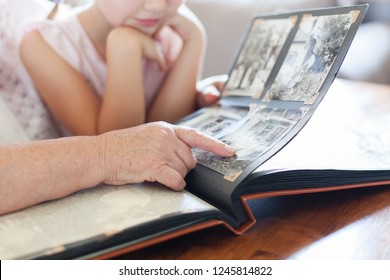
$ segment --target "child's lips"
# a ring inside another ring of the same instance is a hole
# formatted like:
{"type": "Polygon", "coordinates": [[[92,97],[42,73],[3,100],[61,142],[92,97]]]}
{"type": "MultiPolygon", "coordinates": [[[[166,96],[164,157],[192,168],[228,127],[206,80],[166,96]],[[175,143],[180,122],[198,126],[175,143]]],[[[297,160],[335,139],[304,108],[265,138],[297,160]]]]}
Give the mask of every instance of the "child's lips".
{"type": "Polygon", "coordinates": [[[137,19],[138,22],[141,26],[146,27],[152,27],[156,26],[160,23],[160,19],[137,19]]]}

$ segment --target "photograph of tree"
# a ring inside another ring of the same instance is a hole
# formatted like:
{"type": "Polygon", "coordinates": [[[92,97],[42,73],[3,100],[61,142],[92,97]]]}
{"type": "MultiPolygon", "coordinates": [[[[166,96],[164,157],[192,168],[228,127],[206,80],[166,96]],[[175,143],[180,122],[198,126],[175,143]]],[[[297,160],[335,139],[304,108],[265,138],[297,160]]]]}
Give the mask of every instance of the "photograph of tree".
{"type": "Polygon", "coordinates": [[[312,104],[315,100],[318,94],[319,90],[329,71],[350,28],[356,17],[356,12],[351,12],[347,14],[319,16],[305,15],[300,22],[299,29],[290,48],[283,64],[275,80],[270,88],[267,92],[264,100],[302,101],[308,104],[312,104]]]}

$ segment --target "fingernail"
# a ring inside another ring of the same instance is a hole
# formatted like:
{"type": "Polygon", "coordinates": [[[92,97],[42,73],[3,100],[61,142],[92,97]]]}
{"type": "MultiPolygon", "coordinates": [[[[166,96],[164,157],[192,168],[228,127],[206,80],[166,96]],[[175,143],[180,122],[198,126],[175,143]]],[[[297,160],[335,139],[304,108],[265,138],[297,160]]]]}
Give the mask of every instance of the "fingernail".
{"type": "Polygon", "coordinates": [[[236,152],[236,150],[232,147],[228,145],[225,144],[225,150],[226,150],[230,153],[235,154],[236,152]]]}

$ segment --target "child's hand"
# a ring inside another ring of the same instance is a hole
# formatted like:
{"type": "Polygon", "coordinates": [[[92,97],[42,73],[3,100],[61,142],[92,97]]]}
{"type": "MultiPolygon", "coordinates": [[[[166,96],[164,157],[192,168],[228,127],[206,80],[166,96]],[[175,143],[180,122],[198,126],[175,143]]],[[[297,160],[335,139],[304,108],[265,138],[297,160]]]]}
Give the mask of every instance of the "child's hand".
{"type": "MultiPolygon", "coordinates": [[[[111,49],[116,49],[120,46],[124,46],[127,48],[124,52],[135,52],[140,49],[142,57],[155,61],[160,67],[163,71],[166,67],[166,60],[164,54],[160,48],[159,45],[154,42],[152,38],[145,34],[135,29],[127,27],[120,27],[113,29],[110,34],[108,40],[108,44],[114,47],[111,49]],[[130,48],[127,47],[130,46],[130,48]]],[[[121,52],[117,52],[118,55],[121,52]]]]}
{"type": "Polygon", "coordinates": [[[172,17],[166,24],[174,30],[181,37],[184,42],[191,40],[197,37],[202,36],[203,27],[199,20],[186,6],[182,5],[178,10],[175,16],[172,17]]]}
{"type": "Polygon", "coordinates": [[[216,75],[218,76],[213,76],[206,78],[202,80],[197,83],[197,107],[200,108],[212,105],[213,104],[219,100],[222,89],[224,84],[227,80],[228,79],[228,75],[216,75]]]}

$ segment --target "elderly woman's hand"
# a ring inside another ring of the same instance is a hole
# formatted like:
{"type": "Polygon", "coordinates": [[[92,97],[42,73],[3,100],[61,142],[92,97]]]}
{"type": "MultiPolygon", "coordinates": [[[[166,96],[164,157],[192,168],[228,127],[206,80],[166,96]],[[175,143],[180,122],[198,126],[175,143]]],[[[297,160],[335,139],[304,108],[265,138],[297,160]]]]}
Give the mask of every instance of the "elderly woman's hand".
{"type": "Polygon", "coordinates": [[[191,149],[195,147],[207,150],[224,157],[229,157],[235,154],[234,150],[222,142],[205,135],[194,129],[172,125],[162,122],[158,122],[118,131],[110,132],[102,135],[102,146],[104,158],[103,167],[103,171],[105,175],[105,183],[112,184],[121,184],[147,181],[160,183],[175,190],[181,190],[185,187],[185,183],[184,179],[188,172],[196,166],[196,159],[191,149]]]}

